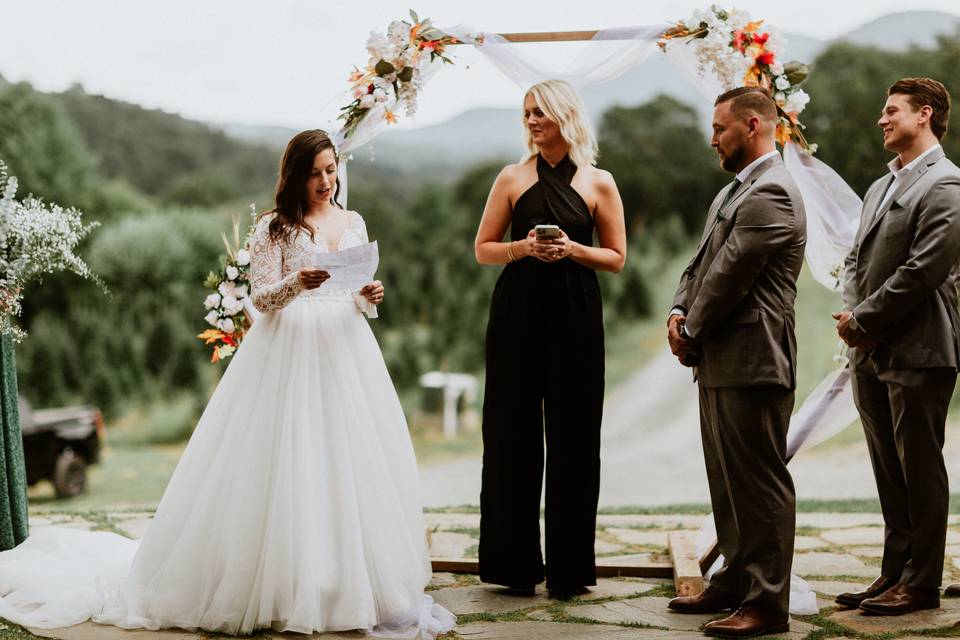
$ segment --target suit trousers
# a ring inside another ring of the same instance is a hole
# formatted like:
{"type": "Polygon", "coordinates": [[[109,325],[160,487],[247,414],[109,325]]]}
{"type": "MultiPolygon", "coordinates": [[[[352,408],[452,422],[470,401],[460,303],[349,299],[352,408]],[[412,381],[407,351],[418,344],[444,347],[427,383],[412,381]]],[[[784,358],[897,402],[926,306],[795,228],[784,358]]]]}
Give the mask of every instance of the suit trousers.
{"type": "Polygon", "coordinates": [[[715,388],[701,385],[699,391],[703,448],[719,547],[724,559],[723,565],[710,580],[711,586],[746,603],[758,604],[773,612],[788,614],[789,592],[795,530],[795,495],[793,482],[786,465],[786,436],[794,403],[794,391],[778,385],[715,388]]]}
{"type": "Polygon", "coordinates": [[[957,375],[953,368],[909,369],[909,377],[903,377],[909,384],[893,382],[894,376],[878,374],[870,361],[855,367],[852,379],[854,396],[864,429],[885,522],[885,535],[882,574],[918,588],[938,588],[942,580],[949,497],[948,481],[942,451],[944,441],[946,416],[957,375]]]}

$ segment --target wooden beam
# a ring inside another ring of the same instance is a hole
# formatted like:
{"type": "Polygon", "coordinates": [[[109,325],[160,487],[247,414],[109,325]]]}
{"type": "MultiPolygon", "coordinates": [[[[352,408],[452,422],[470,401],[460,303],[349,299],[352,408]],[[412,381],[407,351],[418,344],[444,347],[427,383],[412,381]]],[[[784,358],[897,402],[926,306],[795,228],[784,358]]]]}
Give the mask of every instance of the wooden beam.
{"type": "MultiPolygon", "coordinates": [[[[557,42],[590,41],[595,37],[599,30],[581,30],[577,31],[530,32],[504,33],[496,34],[509,42],[516,43],[557,42]]],[[[624,36],[616,39],[632,39],[632,36],[624,36]]],[[[453,45],[466,44],[460,41],[451,43],[453,45]]]]}
{"type": "Polygon", "coordinates": [[[696,536],[693,532],[683,531],[679,531],[668,534],[668,543],[670,555],[673,562],[673,574],[677,596],[692,596],[701,593],[704,589],[704,582],[699,559],[696,552],[696,536]]]}
{"type": "MultiPolygon", "coordinates": [[[[651,563],[634,565],[612,564],[605,564],[601,562],[596,565],[597,577],[618,577],[669,578],[673,577],[674,571],[673,566],[668,563],[651,563]]],[[[446,572],[468,574],[479,574],[479,565],[477,560],[466,558],[431,558],[433,572],[446,572]]]]}
{"type": "Polygon", "coordinates": [[[700,558],[699,563],[701,572],[704,576],[716,561],[720,554],[718,542],[715,540],[708,548],[700,558]]]}

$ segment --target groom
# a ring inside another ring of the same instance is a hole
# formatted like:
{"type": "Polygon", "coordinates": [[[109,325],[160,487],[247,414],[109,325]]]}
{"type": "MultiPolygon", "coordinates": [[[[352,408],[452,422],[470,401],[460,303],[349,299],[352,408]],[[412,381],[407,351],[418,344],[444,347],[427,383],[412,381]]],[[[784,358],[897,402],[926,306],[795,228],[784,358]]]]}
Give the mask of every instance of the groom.
{"type": "Polygon", "coordinates": [[[795,527],[795,494],[792,480],[786,466],[786,434],[794,403],[796,356],[794,305],[806,239],[805,214],[801,196],[776,150],[775,137],[778,115],[774,101],[761,89],[739,88],[720,95],[715,102],[712,143],[725,170],[736,175],[735,181],[716,196],[709,210],[705,232],[693,259],[684,270],[668,322],[668,339],[673,352],[684,365],[694,367],[699,387],[702,440],[719,547],[725,562],[702,594],[671,599],[668,607],[680,613],[704,613],[735,609],[731,616],[705,625],[707,635],[742,637],[789,630],[788,602],[795,527]]]}
{"type": "Polygon", "coordinates": [[[889,164],[890,173],[873,183],[865,196],[858,234],[845,263],[843,283],[843,311],[835,314],[839,335],[849,346],[854,396],[866,437],[886,527],[881,576],[863,591],[840,594],[837,603],[873,614],[897,615],[939,606],[939,588],[942,578],[949,494],[943,455],[945,421],[960,362],[960,319],[957,308],[957,265],[960,254],[960,169],[946,158],[939,142],[946,133],[950,109],[950,97],[943,84],[928,78],[904,78],[891,86],[879,121],[885,149],[898,154],[889,164]]]}

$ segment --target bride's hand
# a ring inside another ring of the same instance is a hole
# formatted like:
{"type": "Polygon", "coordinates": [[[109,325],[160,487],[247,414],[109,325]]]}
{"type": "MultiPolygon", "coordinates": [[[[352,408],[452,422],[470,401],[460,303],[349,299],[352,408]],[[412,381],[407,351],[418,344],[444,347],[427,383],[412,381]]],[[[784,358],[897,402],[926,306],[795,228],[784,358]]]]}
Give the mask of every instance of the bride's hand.
{"type": "Polygon", "coordinates": [[[302,268],[299,272],[299,280],[304,289],[310,290],[320,287],[330,276],[328,272],[322,269],[302,268]]]}
{"type": "Polygon", "coordinates": [[[382,302],[384,294],[384,288],[381,281],[377,280],[363,287],[360,292],[370,303],[377,305],[382,302]]]}

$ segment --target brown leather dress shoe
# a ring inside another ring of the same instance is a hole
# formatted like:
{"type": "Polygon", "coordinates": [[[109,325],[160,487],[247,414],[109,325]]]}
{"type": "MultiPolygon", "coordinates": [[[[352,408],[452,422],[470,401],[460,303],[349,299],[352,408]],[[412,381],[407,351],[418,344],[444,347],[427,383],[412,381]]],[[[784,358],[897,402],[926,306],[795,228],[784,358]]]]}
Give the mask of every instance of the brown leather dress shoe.
{"type": "Polygon", "coordinates": [[[869,586],[865,590],[858,592],[850,592],[842,593],[836,596],[835,601],[839,605],[850,608],[858,608],[863,600],[877,597],[896,585],[899,580],[881,575],[869,586]]]}
{"type": "Polygon", "coordinates": [[[695,614],[714,613],[736,608],[741,603],[738,599],[727,593],[708,586],[703,592],[694,596],[681,596],[671,599],[667,605],[670,609],[679,613],[691,613],[695,614]]]}
{"type": "Polygon", "coordinates": [[[939,588],[916,588],[900,583],[879,596],[862,601],[859,608],[868,614],[881,615],[900,615],[926,609],[932,609],[940,607],[939,588]]]}
{"type": "Polygon", "coordinates": [[[704,628],[704,633],[711,636],[739,638],[745,638],[763,635],[781,633],[789,631],[789,616],[781,613],[774,613],[757,604],[748,603],[741,606],[738,610],[728,617],[707,623],[704,628]]]}

